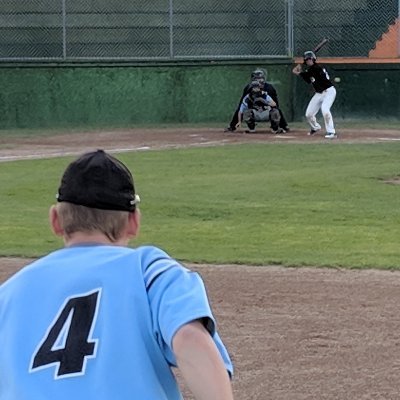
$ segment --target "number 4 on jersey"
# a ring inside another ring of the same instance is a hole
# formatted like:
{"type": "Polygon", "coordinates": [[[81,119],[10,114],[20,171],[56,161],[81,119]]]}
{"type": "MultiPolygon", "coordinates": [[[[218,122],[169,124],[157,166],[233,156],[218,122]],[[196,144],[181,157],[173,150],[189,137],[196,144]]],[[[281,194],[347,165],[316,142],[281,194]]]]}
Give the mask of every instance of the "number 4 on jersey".
{"type": "Polygon", "coordinates": [[[47,367],[56,366],[55,379],[85,374],[86,364],[87,358],[95,357],[97,346],[97,339],[91,340],[97,316],[98,308],[98,304],[100,300],[101,289],[97,289],[84,295],[69,297],[59,311],[33,355],[30,369],[30,373],[47,367]]]}

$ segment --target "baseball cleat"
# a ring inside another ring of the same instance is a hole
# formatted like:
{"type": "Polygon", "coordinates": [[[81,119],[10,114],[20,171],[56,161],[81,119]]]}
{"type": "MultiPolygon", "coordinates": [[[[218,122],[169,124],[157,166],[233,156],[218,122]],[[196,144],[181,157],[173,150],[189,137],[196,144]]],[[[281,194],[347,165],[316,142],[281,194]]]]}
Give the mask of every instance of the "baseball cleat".
{"type": "Polygon", "coordinates": [[[318,130],[311,129],[308,133],[309,137],[310,136],[314,135],[317,131],[318,130]]]}
{"type": "Polygon", "coordinates": [[[223,132],[233,132],[237,129],[235,128],[233,128],[229,126],[223,130],[225,131],[223,132]]]}
{"type": "Polygon", "coordinates": [[[330,139],[332,139],[337,138],[337,134],[335,133],[327,133],[325,136],[325,138],[330,139]]]}
{"type": "Polygon", "coordinates": [[[247,129],[246,128],[245,133],[254,133],[257,131],[254,129],[247,129]]]}

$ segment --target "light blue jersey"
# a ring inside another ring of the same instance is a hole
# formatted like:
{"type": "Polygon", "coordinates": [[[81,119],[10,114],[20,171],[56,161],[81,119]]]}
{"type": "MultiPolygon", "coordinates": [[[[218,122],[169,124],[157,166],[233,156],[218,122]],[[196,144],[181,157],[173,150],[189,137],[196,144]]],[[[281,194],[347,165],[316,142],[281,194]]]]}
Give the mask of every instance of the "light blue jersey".
{"type": "Polygon", "coordinates": [[[215,329],[215,323],[201,276],[185,268],[158,248],[149,246],[132,249],[118,246],[82,245],[58,250],[24,268],[0,286],[0,400],[78,400],[82,399],[151,400],[177,400],[182,398],[171,368],[176,362],[172,350],[172,338],[181,326],[195,319],[205,318],[206,325],[220,352],[228,371],[232,374],[232,364],[225,348],[215,329]]]}

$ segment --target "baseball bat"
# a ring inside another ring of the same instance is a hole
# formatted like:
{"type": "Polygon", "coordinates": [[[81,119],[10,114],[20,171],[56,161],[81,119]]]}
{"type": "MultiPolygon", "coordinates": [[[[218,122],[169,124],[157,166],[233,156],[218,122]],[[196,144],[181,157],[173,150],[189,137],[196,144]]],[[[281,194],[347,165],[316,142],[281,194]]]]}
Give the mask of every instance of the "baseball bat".
{"type": "Polygon", "coordinates": [[[317,53],[322,47],[326,45],[326,43],[330,40],[326,38],[325,38],[318,44],[317,45],[313,50],[314,53],[317,53]]]}

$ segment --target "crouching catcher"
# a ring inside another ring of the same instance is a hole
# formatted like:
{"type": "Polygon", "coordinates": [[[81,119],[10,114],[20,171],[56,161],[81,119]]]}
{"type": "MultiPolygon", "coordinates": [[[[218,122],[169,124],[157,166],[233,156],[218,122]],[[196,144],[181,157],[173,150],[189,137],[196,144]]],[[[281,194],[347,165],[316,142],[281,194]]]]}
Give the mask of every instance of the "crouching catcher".
{"type": "Polygon", "coordinates": [[[249,128],[245,131],[248,133],[254,133],[255,131],[256,123],[263,122],[270,122],[273,133],[285,133],[283,129],[279,128],[279,124],[281,120],[281,115],[276,103],[268,94],[268,93],[262,90],[262,84],[258,81],[252,81],[250,88],[250,92],[244,98],[238,112],[238,122],[235,128],[238,128],[243,120],[249,128]]]}

